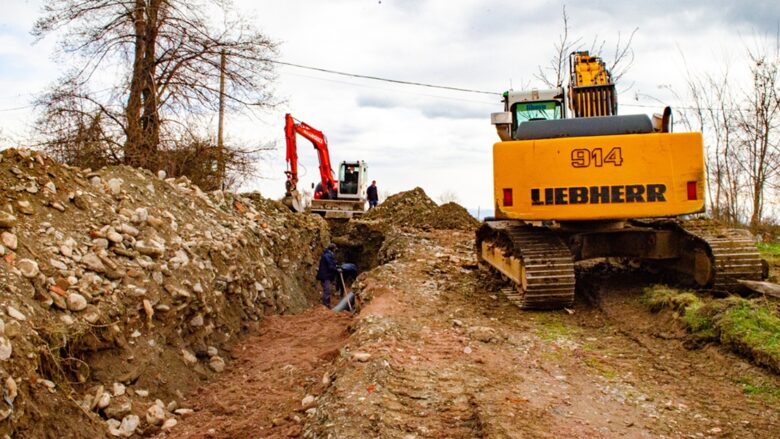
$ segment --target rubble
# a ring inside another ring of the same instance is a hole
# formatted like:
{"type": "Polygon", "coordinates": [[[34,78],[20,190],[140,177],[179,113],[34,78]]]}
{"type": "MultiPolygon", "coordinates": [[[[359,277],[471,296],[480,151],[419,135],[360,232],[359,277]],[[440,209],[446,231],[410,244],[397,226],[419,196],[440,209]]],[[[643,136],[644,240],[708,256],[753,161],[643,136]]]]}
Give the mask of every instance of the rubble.
{"type": "MultiPolygon", "coordinates": [[[[187,390],[203,376],[223,371],[229,358],[217,355],[225,344],[265,316],[301,311],[317,300],[314,274],[321,249],[331,240],[326,222],[318,217],[292,214],[285,206],[255,194],[240,195],[224,192],[205,193],[184,178],[166,179],[148,171],[126,167],[86,170],[65,166],[34,150],[8,149],[0,152],[0,302],[7,313],[0,339],[0,357],[5,370],[23,373],[15,398],[28,408],[10,412],[0,428],[0,435],[14,433],[36,438],[56,430],[60,435],[84,437],[115,436],[128,437],[141,431],[152,433],[145,411],[150,398],[169,400],[187,390]],[[48,412],[60,415],[33,419],[30,414],[48,412]],[[78,402],[66,397],[72,392],[86,396],[78,402]],[[87,417],[84,409],[98,414],[87,417]]],[[[152,419],[159,429],[173,414],[167,413],[162,420],[156,411],[152,419]]]]}

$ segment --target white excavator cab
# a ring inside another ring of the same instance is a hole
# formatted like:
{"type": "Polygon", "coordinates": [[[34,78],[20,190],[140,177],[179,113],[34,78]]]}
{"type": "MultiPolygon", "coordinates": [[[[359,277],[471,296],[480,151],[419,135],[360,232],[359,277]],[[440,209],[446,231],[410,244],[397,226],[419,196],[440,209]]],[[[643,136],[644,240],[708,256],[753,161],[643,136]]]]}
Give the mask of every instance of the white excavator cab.
{"type": "Polygon", "coordinates": [[[367,167],[365,161],[360,161],[352,162],[342,161],[339,167],[338,178],[339,182],[338,193],[338,199],[343,199],[358,200],[364,198],[367,184],[367,167]]]}

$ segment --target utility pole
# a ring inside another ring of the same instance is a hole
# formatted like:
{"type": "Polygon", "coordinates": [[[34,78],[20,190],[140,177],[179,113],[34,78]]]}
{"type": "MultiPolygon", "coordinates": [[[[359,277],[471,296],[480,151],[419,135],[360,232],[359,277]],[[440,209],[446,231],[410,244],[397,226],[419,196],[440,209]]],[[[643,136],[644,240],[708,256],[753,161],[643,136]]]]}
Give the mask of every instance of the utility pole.
{"type": "Polygon", "coordinates": [[[219,109],[218,132],[217,146],[218,152],[218,182],[219,186],[223,191],[225,188],[225,165],[224,142],[223,138],[224,132],[224,117],[225,95],[225,82],[226,56],[225,49],[222,48],[220,60],[220,73],[219,96],[219,109]]]}

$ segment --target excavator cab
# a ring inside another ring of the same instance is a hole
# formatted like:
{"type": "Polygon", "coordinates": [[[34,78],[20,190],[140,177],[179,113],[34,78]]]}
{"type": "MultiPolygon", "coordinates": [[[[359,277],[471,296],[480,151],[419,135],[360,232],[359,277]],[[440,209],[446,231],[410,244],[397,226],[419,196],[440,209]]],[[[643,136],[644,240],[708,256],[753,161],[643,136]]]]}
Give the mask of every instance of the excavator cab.
{"type": "Polygon", "coordinates": [[[366,165],[364,161],[350,162],[343,161],[340,165],[339,170],[339,179],[338,198],[343,199],[360,199],[366,188],[366,165]]]}
{"type": "Polygon", "coordinates": [[[557,120],[565,118],[564,91],[561,87],[556,89],[521,91],[508,91],[503,94],[504,106],[504,112],[491,113],[491,121],[495,126],[502,141],[514,140],[518,126],[524,122],[546,120],[557,120]]]}

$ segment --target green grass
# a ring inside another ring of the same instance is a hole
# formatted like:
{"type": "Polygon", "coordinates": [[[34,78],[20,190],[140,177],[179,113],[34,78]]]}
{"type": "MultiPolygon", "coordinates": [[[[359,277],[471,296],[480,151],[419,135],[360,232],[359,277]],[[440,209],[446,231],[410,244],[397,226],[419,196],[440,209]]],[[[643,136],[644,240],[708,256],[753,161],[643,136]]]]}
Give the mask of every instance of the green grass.
{"type": "Polygon", "coordinates": [[[695,293],[690,291],[682,291],[663,285],[656,285],[645,288],[641,301],[650,307],[652,311],[657,312],[666,308],[670,308],[676,311],[682,311],[691,306],[701,306],[701,301],[695,293]]]}
{"type": "Polygon", "coordinates": [[[609,380],[614,380],[619,376],[618,372],[614,369],[605,364],[597,358],[589,357],[591,358],[586,358],[582,361],[586,366],[598,372],[600,375],[609,380]]]}
{"type": "Polygon", "coordinates": [[[537,323],[539,324],[537,330],[539,337],[546,341],[553,341],[562,338],[567,338],[575,332],[575,329],[563,322],[560,315],[552,313],[544,313],[538,315],[537,323]]]}
{"type": "Polygon", "coordinates": [[[757,306],[748,302],[747,300],[742,299],[735,302],[734,306],[728,308],[719,318],[720,336],[722,342],[750,352],[758,361],[773,364],[776,369],[780,370],[780,318],[764,306],[757,306]]]}
{"type": "Polygon", "coordinates": [[[763,258],[780,258],[780,243],[771,242],[769,243],[763,242],[757,244],[758,249],[761,254],[763,258]]]}
{"type": "Polygon", "coordinates": [[[756,363],[780,373],[780,318],[773,309],[762,303],[733,296],[725,299],[705,300],[688,291],[681,291],[664,286],[653,286],[645,289],[642,301],[652,310],[656,312],[666,308],[676,311],[689,332],[697,338],[718,341],[734,351],[750,358],[756,363]]]}
{"type": "Polygon", "coordinates": [[[767,398],[773,400],[780,400],[780,388],[773,384],[769,383],[758,383],[756,378],[746,376],[741,378],[737,381],[742,387],[743,392],[747,395],[767,398]]]}

